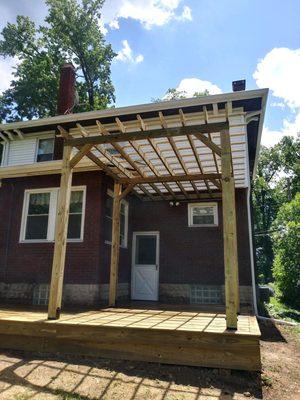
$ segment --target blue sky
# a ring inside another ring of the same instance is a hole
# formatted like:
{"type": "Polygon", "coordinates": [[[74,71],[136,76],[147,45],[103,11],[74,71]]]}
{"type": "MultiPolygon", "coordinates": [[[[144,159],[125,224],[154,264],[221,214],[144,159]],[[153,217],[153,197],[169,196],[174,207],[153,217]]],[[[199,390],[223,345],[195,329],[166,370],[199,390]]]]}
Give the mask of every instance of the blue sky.
{"type": "MultiPolygon", "coordinates": [[[[266,86],[270,88],[263,138],[263,144],[270,145],[275,143],[285,134],[296,134],[300,129],[300,2],[293,0],[248,0],[205,1],[201,0],[107,0],[104,6],[102,24],[107,40],[119,54],[112,66],[112,77],[116,90],[117,106],[149,102],[153,98],[162,97],[169,87],[178,87],[188,94],[206,88],[213,94],[220,92],[231,92],[231,81],[246,78],[248,90],[266,86]]],[[[38,23],[42,22],[47,9],[41,0],[2,0],[0,6],[0,24],[1,28],[9,21],[13,22],[17,14],[26,14],[38,23]]],[[[0,87],[2,91],[8,83],[13,61],[7,59],[0,61],[0,72],[4,78],[0,87]]]]}

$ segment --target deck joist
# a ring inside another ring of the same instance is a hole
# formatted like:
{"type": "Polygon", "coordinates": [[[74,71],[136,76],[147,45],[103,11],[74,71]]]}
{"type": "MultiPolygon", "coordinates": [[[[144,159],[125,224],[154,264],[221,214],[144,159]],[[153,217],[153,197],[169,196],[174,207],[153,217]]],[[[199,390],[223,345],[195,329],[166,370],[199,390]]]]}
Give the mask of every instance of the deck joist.
{"type": "Polygon", "coordinates": [[[185,365],[248,370],[261,370],[259,345],[260,331],[255,317],[246,315],[238,316],[238,331],[226,331],[225,315],[216,313],[164,310],[112,308],[107,308],[99,311],[89,311],[78,313],[63,313],[60,320],[50,321],[46,319],[46,313],[35,311],[24,311],[8,309],[0,310],[0,348],[40,352],[84,355],[91,356],[185,365]]]}

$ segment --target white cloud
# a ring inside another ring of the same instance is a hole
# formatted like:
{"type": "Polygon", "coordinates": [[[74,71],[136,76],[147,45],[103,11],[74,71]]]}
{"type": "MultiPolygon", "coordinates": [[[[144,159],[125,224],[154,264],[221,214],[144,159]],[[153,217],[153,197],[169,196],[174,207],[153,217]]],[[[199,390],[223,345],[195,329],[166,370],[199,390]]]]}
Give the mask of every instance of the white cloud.
{"type": "Polygon", "coordinates": [[[281,128],[277,130],[273,130],[265,126],[262,135],[262,144],[269,147],[274,145],[280,141],[286,135],[296,137],[300,131],[300,49],[278,48],[273,48],[257,65],[253,77],[256,81],[257,86],[261,88],[266,87],[270,88],[273,96],[279,98],[281,101],[273,101],[270,106],[278,107],[287,112],[287,116],[283,119],[281,128]]]}
{"type": "Polygon", "coordinates": [[[176,17],[177,20],[182,21],[192,21],[192,15],[191,8],[187,6],[184,6],[182,13],[180,16],[176,17]]]}
{"type": "Polygon", "coordinates": [[[122,43],[123,46],[121,50],[119,51],[117,56],[116,59],[117,60],[124,62],[135,63],[141,63],[144,59],[143,55],[141,54],[140,54],[136,56],[133,55],[133,52],[127,40],[123,40],[122,43]]]}
{"type": "Polygon", "coordinates": [[[15,58],[4,58],[6,59],[1,58],[0,61],[0,77],[1,75],[0,84],[0,93],[1,93],[10,87],[10,83],[13,78],[12,71],[13,73],[13,67],[17,66],[18,60],[15,58]]]}
{"type": "Polygon", "coordinates": [[[262,138],[261,143],[265,146],[270,147],[276,144],[285,136],[291,136],[295,138],[300,134],[300,111],[291,122],[286,117],[283,121],[283,125],[281,130],[272,130],[267,127],[264,127],[262,134],[262,138]]]}
{"type": "Polygon", "coordinates": [[[100,19],[98,20],[98,24],[100,31],[104,34],[102,35],[106,35],[108,33],[108,29],[106,28],[102,19],[100,19]]]}
{"type": "Polygon", "coordinates": [[[122,18],[126,19],[130,18],[139,21],[146,29],[150,29],[154,26],[163,26],[173,19],[183,21],[192,20],[191,10],[188,6],[184,6],[182,11],[178,14],[178,9],[182,0],[112,0],[105,2],[102,11],[102,16],[104,24],[108,24],[113,29],[119,29],[119,19],[122,18]]]}
{"type": "Polygon", "coordinates": [[[282,109],[284,109],[286,106],[286,104],[282,102],[275,102],[271,103],[271,106],[274,107],[278,107],[282,109]]]}
{"type": "Polygon", "coordinates": [[[119,29],[119,22],[118,20],[114,20],[109,23],[109,27],[112,29],[119,29]]]}
{"type": "Polygon", "coordinates": [[[270,88],[274,96],[282,99],[284,103],[292,109],[300,107],[300,49],[278,48],[273,48],[257,65],[256,70],[253,75],[257,85],[259,88],[266,87],[270,88]]]}
{"type": "MultiPolygon", "coordinates": [[[[218,94],[222,93],[222,90],[216,85],[209,81],[203,80],[196,78],[185,78],[181,80],[179,84],[176,88],[177,91],[182,92],[182,96],[183,95],[188,98],[189,97],[193,97],[193,95],[197,92],[203,92],[208,89],[209,94],[218,94]]],[[[164,98],[164,99],[168,99],[168,95],[167,94],[164,98]]]]}

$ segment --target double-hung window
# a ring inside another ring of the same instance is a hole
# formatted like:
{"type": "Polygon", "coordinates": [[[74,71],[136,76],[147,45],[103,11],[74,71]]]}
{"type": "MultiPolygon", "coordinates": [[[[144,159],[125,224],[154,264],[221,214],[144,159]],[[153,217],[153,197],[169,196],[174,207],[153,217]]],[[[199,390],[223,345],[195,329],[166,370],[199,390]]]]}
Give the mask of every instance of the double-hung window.
{"type": "MultiPolygon", "coordinates": [[[[105,206],[105,215],[104,232],[105,242],[111,245],[112,237],[112,229],[113,207],[113,193],[109,190],[107,194],[105,206]]],[[[127,248],[128,228],[128,202],[122,199],[120,210],[120,247],[127,248]]]]}
{"type": "MultiPolygon", "coordinates": [[[[38,189],[25,191],[23,210],[23,215],[21,227],[20,242],[50,242],[54,241],[56,214],[59,188],[52,188],[50,189],[38,189]]],[[[68,239],[72,241],[79,241],[83,240],[85,201],[85,187],[72,187],[69,212],[68,239]]]]}
{"type": "Polygon", "coordinates": [[[40,138],[37,143],[36,162],[50,161],[53,160],[54,148],[54,138],[40,138]]]}
{"type": "Polygon", "coordinates": [[[218,207],[217,203],[188,203],[188,225],[191,227],[201,227],[218,226],[218,207]]]}

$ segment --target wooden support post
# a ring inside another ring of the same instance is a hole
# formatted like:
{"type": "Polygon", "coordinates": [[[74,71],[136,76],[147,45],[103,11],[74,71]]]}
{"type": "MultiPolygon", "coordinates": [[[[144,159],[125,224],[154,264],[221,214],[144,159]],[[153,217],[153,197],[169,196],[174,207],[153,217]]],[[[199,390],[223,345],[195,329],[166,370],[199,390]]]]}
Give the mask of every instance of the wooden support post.
{"type": "Polygon", "coordinates": [[[229,131],[225,130],[220,132],[222,154],[221,152],[222,178],[222,198],[223,220],[224,256],[225,278],[226,315],[226,321],[227,329],[237,329],[237,316],[239,305],[238,263],[237,244],[236,219],[235,192],[235,186],[231,162],[231,149],[229,131]]]}
{"type": "Polygon", "coordinates": [[[55,234],[55,241],[51,280],[48,310],[48,319],[58,319],[60,315],[62,296],[63,281],[66,249],[69,209],[71,192],[72,176],[72,169],[70,165],[70,162],[72,154],[72,146],[65,146],[63,153],[63,160],[57,210],[55,234]]]}
{"type": "Polygon", "coordinates": [[[109,307],[115,306],[116,298],[117,294],[118,274],[119,253],[120,241],[120,219],[121,197],[121,191],[122,187],[119,183],[115,182],[114,185],[113,210],[112,231],[111,257],[110,272],[109,295],[109,307]]]}

